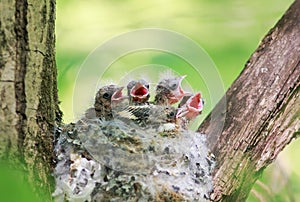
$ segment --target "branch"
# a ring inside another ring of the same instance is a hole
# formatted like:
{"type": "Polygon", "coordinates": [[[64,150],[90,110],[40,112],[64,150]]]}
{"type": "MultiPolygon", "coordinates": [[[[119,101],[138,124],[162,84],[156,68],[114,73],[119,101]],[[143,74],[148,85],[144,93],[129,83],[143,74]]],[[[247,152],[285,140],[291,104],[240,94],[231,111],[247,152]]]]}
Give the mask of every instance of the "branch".
{"type": "Polygon", "coordinates": [[[211,197],[216,201],[242,201],[246,199],[253,185],[260,174],[277,156],[284,148],[288,144],[299,135],[300,121],[300,48],[300,0],[296,0],[281,19],[263,40],[257,50],[252,54],[243,71],[227,92],[225,96],[212,112],[215,116],[209,115],[200,127],[199,131],[208,135],[209,143],[215,154],[218,162],[214,175],[214,192],[211,197]],[[223,120],[225,123],[220,135],[218,137],[216,130],[218,123],[223,120]],[[227,102],[226,113],[222,112],[222,107],[226,97],[227,102]]]}

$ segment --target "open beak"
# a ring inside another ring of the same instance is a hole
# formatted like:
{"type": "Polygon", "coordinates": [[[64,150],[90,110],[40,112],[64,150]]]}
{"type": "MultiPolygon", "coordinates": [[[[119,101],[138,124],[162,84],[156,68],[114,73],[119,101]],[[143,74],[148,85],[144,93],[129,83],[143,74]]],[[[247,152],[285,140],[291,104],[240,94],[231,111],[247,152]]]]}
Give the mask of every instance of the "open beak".
{"type": "Polygon", "coordinates": [[[177,102],[182,98],[184,97],[182,96],[191,96],[192,94],[188,92],[186,92],[182,89],[181,85],[182,81],[186,76],[187,75],[182,75],[184,76],[181,76],[177,78],[178,82],[178,86],[177,89],[172,92],[172,97],[170,99],[170,104],[173,104],[177,102]]]}
{"type": "Polygon", "coordinates": [[[201,94],[200,93],[196,93],[195,95],[191,97],[189,101],[187,101],[187,107],[192,109],[192,110],[200,112],[203,110],[203,102],[201,98],[201,94]]]}
{"type": "Polygon", "coordinates": [[[184,76],[180,76],[178,84],[178,91],[181,96],[182,94],[182,98],[185,94],[185,93],[181,86],[181,84],[183,80],[186,76],[187,75],[182,75],[184,76]]]}
{"type": "Polygon", "coordinates": [[[133,98],[140,99],[148,98],[146,97],[149,95],[149,91],[147,87],[146,87],[142,84],[139,82],[137,83],[136,83],[134,87],[131,89],[130,94],[133,98]]]}
{"type": "Polygon", "coordinates": [[[202,114],[201,113],[203,109],[203,100],[201,99],[201,95],[200,93],[196,93],[195,95],[190,97],[187,101],[185,105],[182,106],[178,111],[176,118],[180,118],[185,117],[190,120],[194,118],[200,114],[202,114]]]}
{"type": "Polygon", "coordinates": [[[114,92],[111,99],[112,101],[116,101],[117,102],[122,100],[126,97],[124,95],[123,97],[122,91],[124,87],[120,87],[117,89],[118,90],[114,92]]]}

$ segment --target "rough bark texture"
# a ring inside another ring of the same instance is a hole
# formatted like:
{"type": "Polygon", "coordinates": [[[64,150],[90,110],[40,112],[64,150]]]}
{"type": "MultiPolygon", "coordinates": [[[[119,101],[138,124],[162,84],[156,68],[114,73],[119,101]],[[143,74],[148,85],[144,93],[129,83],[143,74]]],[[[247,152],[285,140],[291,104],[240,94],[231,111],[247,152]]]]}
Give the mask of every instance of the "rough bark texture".
{"type": "Polygon", "coordinates": [[[60,115],[58,106],[55,57],[54,47],[55,43],[54,27],[55,15],[55,0],[44,0],[40,1],[32,0],[1,0],[0,5],[0,91],[0,160],[10,164],[14,167],[25,169],[29,174],[28,178],[31,182],[31,184],[43,188],[50,195],[52,191],[49,179],[49,174],[51,173],[53,129],[55,123],[55,119],[59,119],[60,115]]]}
{"type": "Polygon", "coordinates": [[[212,198],[216,201],[244,201],[247,197],[254,183],[265,167],[273,161],[281,150],[295,138],[299,136],[300,126],[300,9],[300,0],[296,0],[293,4],[282,18],[263,40],[258,48],[253,54],[247,63],[243,71],[227,92],[225,97],[227,101],[226,113],[221,111],[221,101],[215,108],[215,113],[219,115],[212,121],[209,115],[200,127],[198,131],[208,134],[210,145],[212,147],[217,159],[217,167],[214,174],[214,185],[215,189],[212,198]],[[216,136],[214,129],[217,125],[216,121],[226,120],[220,136],[216,136]]]}

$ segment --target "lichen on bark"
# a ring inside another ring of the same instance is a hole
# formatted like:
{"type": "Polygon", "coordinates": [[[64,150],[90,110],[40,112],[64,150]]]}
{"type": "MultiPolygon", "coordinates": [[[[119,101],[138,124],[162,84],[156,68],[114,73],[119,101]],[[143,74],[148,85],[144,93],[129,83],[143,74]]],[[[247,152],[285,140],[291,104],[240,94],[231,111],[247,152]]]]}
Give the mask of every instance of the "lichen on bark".
{"type": "Polygon", "coordinates": [[[246,199],[253,185],[260,174],[268,165],[274,161],[280,151],[296,137],[300,130],[300,117],[299,117],[300,105],[299,96],[300,74],[300,1],[296,0],[271,31],[266,36],[262,41],[257,50],[252,54],[243,71],[232,85],[225,95],[227,99],[227,110],[225,114],[219,111],[218,104],[215,108],[213,113],[217,114],[217,120],[221,120],[225,119],[225,125],[219,137],[214,134],[215,123],[210,120],[210,116],[205,120],[199,129],[200,132],[208,134],[208,139],[210,139],[210,144],[217,158],[218,165],[214,176],[215,191],[212,195],[214,200],[219,201],[242,201],[246,199]]]}
{"type": "Polygon", "coordinates": [[[13,168],[23,170],[28,174],[27,179],[33,188],[43,190],[47,195],[46,199],[51,200],[51,193],[53,189],[51,182],[51,176],[53,130],[56,120],[60,120],[60,113],[58,105],[56,78],[55,51],[54,47],[55,43],[54,27],[55,17],[55,0],[36,1],[32,0],[18,1],[13,1],[5,0],[0,3],[1,10],[0,21],[0,41],[1,45],[0,50],[0,104],[0,118],[1,122],[0,127],[0,159],[13,168]]]}

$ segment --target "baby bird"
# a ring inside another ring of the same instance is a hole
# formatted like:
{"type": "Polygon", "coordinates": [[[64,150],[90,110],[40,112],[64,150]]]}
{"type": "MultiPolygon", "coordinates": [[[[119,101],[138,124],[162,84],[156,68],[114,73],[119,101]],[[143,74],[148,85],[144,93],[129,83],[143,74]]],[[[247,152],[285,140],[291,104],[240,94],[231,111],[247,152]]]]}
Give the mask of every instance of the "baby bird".
{"type": "Polygon", "coordinates": [[[119,87],[115,85],[108,85],[99,89],[96,95],[95,100],[94,107],[96,115],[96,117],[107,120],[109,120],[113,118],[112,109],[113,106],[116,105],[121,102],[127,97],[125,96],[123,96],[122,91],[124,87],[119,87]]]}
{"type": "Polygon", "coordinates": [[[196,93],[196,94],[187,99],[186,103],[182,104],[182,102],[179,106],[179,108],[176,117],[177,119],[181,120],[181,125],[186,126],[190,120],[194,119],[202,112],[204,103],[200,93],[196,93]]]}
{"type": "Polygon", "coordinates": [[[154,102],[157,105],[170,105],[178,102],[184,95],[188,95],[190,93],[184,92],[184,91],[181,86],[182,79],[183,80],[186,76],[185,74],[184,76],[174,77],[163,79],[157,84],[156,90],[156,94],[154,102]]]}
{"type": "Polygon", "coordinates": [[[129,103],[135,105],[146,103],[149,99],[150,95],[149,90],[149,83],[146,81],[142,79],[141,79],[137,81],[130,81],[127,86],[127,91],[129,99],[129,103]]]}
{"type": "Polygon", "coordinates": [[[173,107],[169,106],[163,106],[155,105],[149,104],[151,105],[134,105],[136,106],[131,105],[129,106],[125,109],[121,111],[119,111],[116,117],[126,122],[127,121],[131,121],[140,126],[141,127],[154,128],[166,123],[175,123],[176,119],[177,109],[173,107]]]}

